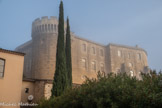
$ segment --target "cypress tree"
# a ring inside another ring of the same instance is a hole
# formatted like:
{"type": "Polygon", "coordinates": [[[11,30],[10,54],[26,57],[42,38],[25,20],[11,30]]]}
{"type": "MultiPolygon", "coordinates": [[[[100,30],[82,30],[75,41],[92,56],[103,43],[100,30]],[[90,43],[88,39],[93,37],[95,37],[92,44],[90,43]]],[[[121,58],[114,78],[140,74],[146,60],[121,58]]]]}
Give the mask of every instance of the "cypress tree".
{"type": "Polygon", "coordinates": [[[52,91],[52,96],[60,96],[66,88],[67,86],[67,76],[66,61],[65,49],[64,40],[64,17],[63,6],[63,2],[61,1],[59,9],[59,17],[58,32],[57,46],[56,59],[56,68],[54,76],[53,86],[52,91]]]}
{"type": "Polygon", "coordinates": [[[67,70],[68,84],[69,87],[72,87],[72,68],[71,55],[71,40],[70,29],[69,20],[67,17],[67,22],[66,35],[66,49],[65,47],[66,55],[66,62],[67,70]]]}

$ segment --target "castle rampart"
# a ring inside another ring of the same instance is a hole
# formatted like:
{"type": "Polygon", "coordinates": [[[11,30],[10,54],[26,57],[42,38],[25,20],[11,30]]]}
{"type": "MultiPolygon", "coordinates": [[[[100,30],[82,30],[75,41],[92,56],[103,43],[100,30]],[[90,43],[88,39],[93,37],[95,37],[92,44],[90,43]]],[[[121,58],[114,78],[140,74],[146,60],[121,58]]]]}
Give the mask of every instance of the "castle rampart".
{"type": "MultiPolygon", "coordinates": [[[[132,76],[135,76],[140,79],[140,72],[144,73],[148,72],[147,53],[145,50],[139,47],[133,47],[122,45],[114,44],[110,43],[109,45],[104,45],[85,39],[81,38],[77,36],[73,33],[71,31],[71,35],[72,61],[72,73],[73,83],[80,84],[85,80],[85,76],[89,77],[90,78],[96,78],[98,70],[103,72],[108,73],[112,72],[115,73],[125,72],[132,76]]],[[[32,40],[16,48],[17,51],[21,51],[27,54],[25,55],[24,72],[24,77],[33,79],[37,81],[38,80],[44,81],[49,80],[53,80],[54,73],[55,71],[56,55],[57,35],[58,37],[57,29],[58,25],[58,21],[56,17],[42,17],[41,19],[39,18],[33,21],[32,26],[32,40]]],[[[66,22],[65,24],[65,30],[66,28],[66,22]]],[[[40,85],[43,84],[42,82],[40,85]]]]}
{"type": "Polygon", "coordinates": [[[32,77],[36,79],[53,79],[54,72],[55,66],[56,45],[57,41],[57,30],[58,22],[56,17],[49,17],[51,18],[46,17],[42,17],[40,20],[39,18],[34,21],[32,25],[32,42],[33,40],[32,49],[32,64],[31,69],[32,73],[32,77]]]}
{"type": "MultiPolygon", "coordinates": [[[[147,52],[143,49],[139,47],[132,47],[124,45],[113,44],[111,43],[108,45],[104,45],[85,39],[81,38],[77,36],[71,32],[71,43],[72,65],[72,77],[73,83],[78,84],[82,84],[85,80],[85,76],[92,78],[96,78],[98,71],[105,72],[106,74],[112,72],[116,74],[123,72],[125,72],[132,77],[136,77],[140,80],[140,73],[146,73],[150,70],[148,69],[147,56],[147,52]]],[[[16,48],[16,51],[20,51],[26,53],[25,57],[24,70],[24,78],[32,79],[32,82],[28,83],[28,81],[25,82],[23,88],[29,88],[32,92],[36,101],[43,97],[49,98],[51,94],[52,83],[54,75],[55,70],[56,56],[56,50],[58,31],[57,29],[58,25],[58,21],[56,17],[49,17],[51,18],[46,17],[38,18],[32,22],[32,40],[27,42],[24,44],[16,48]]],[[[23,98],[22,99],[26,101],[27,96],[22,89],[23,98]]],[[[65,30],[66,28],[66,22],[65,24],[65,30]]]]}
{"type": "Polygon", "coordinates": [[[58,23],[57,18],[52,16],[49,18],[46,16],[42,17],[41,19],[39,18],[37,18],[32,24],[32,37],[38,35],[36,34],[47,33],[57,33],[57,27],[58,23]]]}

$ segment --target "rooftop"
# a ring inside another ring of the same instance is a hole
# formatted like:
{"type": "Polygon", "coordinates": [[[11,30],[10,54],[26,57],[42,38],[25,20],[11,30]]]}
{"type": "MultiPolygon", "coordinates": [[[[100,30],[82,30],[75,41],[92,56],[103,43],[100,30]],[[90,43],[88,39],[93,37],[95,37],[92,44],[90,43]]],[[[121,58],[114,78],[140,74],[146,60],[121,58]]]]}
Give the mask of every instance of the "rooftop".
{"type": "Polygon", "coordinates": [[[25,54],[26,53],[16,52],[18,51],[13,51],[5,49],[0,48],[0,52],[8,53],[17,55],[24,56],[25,54]]]}
{"type": "Polygon", "coordinates": [[[125,48],[131,49],[144,51],[146,54],[147,56],[147,52],[142,48],[141,48],[137,45],[133,47],[133,46],[122,45],[120,44],[109,43],[108,46],[115,46],[125,48]]]}

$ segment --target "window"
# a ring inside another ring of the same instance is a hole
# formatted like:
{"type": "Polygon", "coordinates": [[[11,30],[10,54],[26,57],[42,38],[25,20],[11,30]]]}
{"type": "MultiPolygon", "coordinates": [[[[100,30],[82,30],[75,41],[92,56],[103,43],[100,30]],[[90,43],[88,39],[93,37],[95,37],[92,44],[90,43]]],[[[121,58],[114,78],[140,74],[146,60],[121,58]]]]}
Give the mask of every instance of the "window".
{"type": "Polygon", "coordinates": [[[95,49],[96,48],[92,47],[92,54],[93,54],[97,53],[95,51],[95,49]]]}
{"type": "Polygon", "coordinates": [[[39,26],[36,27],[37,31],[38,33],[39,31],[39,26]]]}
{"type": "Polygon", "coordinates": [[[85,68],[86,68],[86,59],[82,59],[81,62],[82,60],[82,67],[85,68]]]}
{"type": "Polygon", "coordinates": [[[0,77],[4,77],[4,72],[5,64],[5,60],[0,58],[0,77]]]}
{"type": "Polygon", "coordinates": [[[56,27],[57,28],[55,23],[54,28],[55,32],[56,31],[56,27]]]}
{"type": "Polygon", "coordinates": [[[131,54],[129,52],[128,54],[128,58],[130,59],[131,58],[131,54]]]}
{"type": "Polygon", "coordinates": [[[141,60],[141,54],[139,52],[137,55],[138,60],[141,60]]]}
{"type": "Polygon", "coordinates": [[[86,44],[82,44],[82,49],[85,53],[86,51],[86,44]]]}
{"type": "Polygon", "coordinates": [[[103,51],[104,50],[100,49],[100,56],[103,56],[103,51]]]}
{"type": "Polygon", "coordinates": [[[53,24],[51,24],[51,31],[53,31],[53,24]]]}
{"type": "Polygon", "coordinates": [[[45,39],[43,37],[40,41],[41,46],[45,41],[45,39]]]}
{"type": "Polygon", "coordinates": [[[44,33],[44,25],[42,25],[42,30],[44,33]]]}
{"type": "Polygon", "coordinates": [[[130,71],[130,72],[131,77],[135,76],[134,75],[133,71],[130,71]]]}
{"type": "Polygon", "coordinates": [[[41,24],[39,27],[39,31],[41,32],[41,24]]]}
{"type": "Polygon", "coordinates": [[[45,24],[45,31],[47,31],[47,24],[45,24]]]}
{"type": "Polygon", "coordinates": [[[102,63],[101,62],[100,67],[101,72],[104,72],[104,64],[102,63]]]}
{"type": "Polygon", "coordinates": [[[121,51],[119,49],[118,51],[118,56],[121,57],[122,55],[121,51]]]}
{"type": "Polygon", "coordinates": [[[48,31],[50,31],[50,24],[48,24],[48,31]]]}
{"type": "Polygon", "coordinates": [[[29,93],[29,88],[25,88],[25,93],[29,93]]]}
{"type": "Polygon", "coordinates": [[[92,64],[92,70],[96,71],[96,62],[94,61],[90,64],[92,64]]]}
{"type": "Polygon", "coordinates": [[[129,67],[133,67],[133,64],[131,63],[129,63],[129,67]]]}

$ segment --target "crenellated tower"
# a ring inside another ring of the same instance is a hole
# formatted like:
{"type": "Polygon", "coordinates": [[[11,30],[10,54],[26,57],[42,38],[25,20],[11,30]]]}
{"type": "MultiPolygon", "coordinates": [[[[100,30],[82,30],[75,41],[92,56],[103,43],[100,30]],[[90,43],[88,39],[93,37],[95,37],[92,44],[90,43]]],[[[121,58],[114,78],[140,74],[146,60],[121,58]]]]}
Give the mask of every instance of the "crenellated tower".
{"type": "Polygon", "coordinates": [[[32,61],[31,69],[32,73],[32,77],[35,79],[53,79],[54,72],[55,68],[55,61],[56,50],[57,36],[57,32],[58,22],[57,18],[52,16],[53,17],[47,18],[49,17],[45,16],[44,17],[36,19],[32,24],[32,58],[33,58],[32,61]]]}

